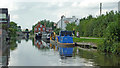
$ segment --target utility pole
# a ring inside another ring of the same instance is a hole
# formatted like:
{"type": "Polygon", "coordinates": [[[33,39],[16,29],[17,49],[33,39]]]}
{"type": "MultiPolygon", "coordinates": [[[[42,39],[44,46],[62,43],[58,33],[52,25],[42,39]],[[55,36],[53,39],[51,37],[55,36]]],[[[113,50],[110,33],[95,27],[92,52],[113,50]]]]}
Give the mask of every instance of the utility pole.
{"type": "Polygon", "coordinates": [[[61,16],[61,31],[62,29],[62,22],[63,16],[61,16]]]}
{"type": "Polygon", "coordinates": [[[120,13],[120,0],[118,3],[118,13],[120,13]]]}
{"type": "Polygon", "coordinates": [[[100,16],[102,13],[102,3],[100,3],[100,16]]]}

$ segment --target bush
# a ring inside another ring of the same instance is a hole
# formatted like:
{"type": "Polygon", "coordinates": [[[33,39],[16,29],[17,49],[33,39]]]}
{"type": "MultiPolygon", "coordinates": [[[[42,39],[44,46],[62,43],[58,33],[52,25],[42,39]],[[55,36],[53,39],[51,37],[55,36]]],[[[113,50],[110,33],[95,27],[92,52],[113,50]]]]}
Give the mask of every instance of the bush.
{"type": "Polygon", "coordinates": [[[58,36],[61,29],[59,28],[56,28],[54,31],[58,36]]]}
{"type": "Polygon", "coordinates": [[[107,28],[106,30],[105,37],[106,38],[103,43],[99,44],[98,50],[99,49],[101,51],[112,53],[114,53],[119,54],[120,52],[120,42],[119,44],[120,40],[120,26],[119,28],[118,23],[114,22],[111,22],[107,28]]]}

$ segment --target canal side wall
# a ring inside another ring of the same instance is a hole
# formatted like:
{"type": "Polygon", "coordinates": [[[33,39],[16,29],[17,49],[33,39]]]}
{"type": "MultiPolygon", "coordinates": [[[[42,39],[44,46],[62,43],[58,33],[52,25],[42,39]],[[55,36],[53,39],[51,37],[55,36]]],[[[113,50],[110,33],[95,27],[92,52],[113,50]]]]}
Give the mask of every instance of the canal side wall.
{"type": "Polygon", "coordinates": [[[2,64],[2,29],[0,29],[0,67],[2,64]]]}
{"type": "Polygon", "coordinates": [[[0,66],[7,65],[7,64],[6,60],[7,62],[6,53],[10,46],[9,45],[9,41],[7,40],[8,36],[8,34],[6,30],[2,29],[0,29],[0,66]]]}
{"type": "Polygon", "coordinates": [[[97,49],[97,45],[93,43],[81,42],[76,42],[76,46],[78,46],[84,48],[90,48],[97,49]]]}

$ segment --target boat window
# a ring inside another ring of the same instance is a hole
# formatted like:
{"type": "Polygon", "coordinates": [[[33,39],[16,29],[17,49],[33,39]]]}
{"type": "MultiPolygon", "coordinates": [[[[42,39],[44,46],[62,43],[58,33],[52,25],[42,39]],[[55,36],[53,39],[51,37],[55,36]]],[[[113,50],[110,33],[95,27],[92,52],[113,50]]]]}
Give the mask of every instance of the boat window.
{"type": "Polygon", "coordinates": [[[72,36],[72,32],[70,31],[62,31],[61,34],[61,36],[72,36]]]}
{"type": "Polygon", "coordinates": [[[66,33],[68,34],[66,35],[72,36],[72,32],[70,31],[66,33]]]}
{"type": "Polygon", "coordinates": [[[64,36],[65,34],[66,33],[62,31],[61,34],[61,36],[64,36]]]}

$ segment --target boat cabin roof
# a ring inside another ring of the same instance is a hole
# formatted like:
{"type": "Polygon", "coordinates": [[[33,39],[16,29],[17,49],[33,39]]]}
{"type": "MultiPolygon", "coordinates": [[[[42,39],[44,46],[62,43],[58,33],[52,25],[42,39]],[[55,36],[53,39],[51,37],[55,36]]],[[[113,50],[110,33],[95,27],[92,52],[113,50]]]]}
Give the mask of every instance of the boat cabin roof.
{"type": "Polygon", "coordinates": [[[73,31],[61,31],[60,34],[60,36],[72,36],[73,31]]]}

